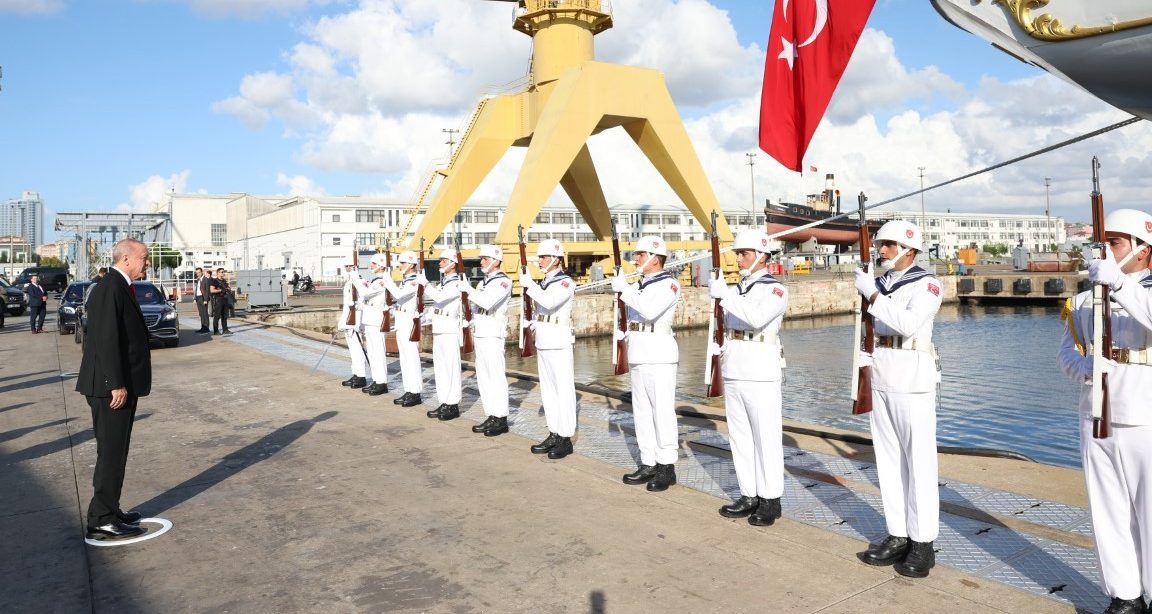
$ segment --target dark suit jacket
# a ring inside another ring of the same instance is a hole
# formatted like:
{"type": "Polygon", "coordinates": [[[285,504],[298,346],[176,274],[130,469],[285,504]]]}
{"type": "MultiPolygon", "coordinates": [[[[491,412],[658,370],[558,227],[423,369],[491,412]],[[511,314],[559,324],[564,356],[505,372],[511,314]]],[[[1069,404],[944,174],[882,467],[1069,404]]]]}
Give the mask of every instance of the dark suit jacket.
{"type": "Polygon", "coordinates": [[[125,387],[131,397],[148,396],[151,386],[151,369],[148,330],[132,289],[119,271],[111,270],[103,281],[92,287],[86,304],[87,328],[81,365],[75,390],[88,397],[110,397],[113,389],[125,387]]]}
{"type": "Polygon", "coordinates": [[[25,286],[25,291],[28,296],[28,307],[38,307],[46,304],[46,294],[42,287],[30,283],[25,286]]]}
{"type": "Polygon", "coordinates": [[[202,300],[207,301],[210,299],[210,289],[213,280],[207,276],[203,276],[197,282],[199,286],[202,300]]]}

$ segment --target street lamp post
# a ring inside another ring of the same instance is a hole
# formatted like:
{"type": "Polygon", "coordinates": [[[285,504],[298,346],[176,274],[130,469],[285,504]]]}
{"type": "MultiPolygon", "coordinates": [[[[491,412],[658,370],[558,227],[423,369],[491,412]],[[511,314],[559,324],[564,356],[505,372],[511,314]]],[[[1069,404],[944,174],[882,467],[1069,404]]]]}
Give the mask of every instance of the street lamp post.
{"type": "Polygon", "coordinates": [[[920,186],[921,206],[921,229],[922,235],[927,230],[925,208],[924,185],[924,172],[926,167],[921,166],[917,168],[919,169],[920,186]]]}
{"type": "Polygon", "coordinates": [[[1052,228],[1050,217],[1050,183],[1051,179],[1046,177],[1044,180],[1046,193],[1046,224],[1050,240],[1049,247],[1055,244],[1054,232],[1052,228]]]}
{"type": "Polygon", "coordinates": [[[747,163],[750,169],[751,202],[751,206],[749,211],[752,218],[752,226],[754,227],[758,226],[756,207],[756,205],[754,171],[756,153],[745,153],[748,158],[747,163]]]}

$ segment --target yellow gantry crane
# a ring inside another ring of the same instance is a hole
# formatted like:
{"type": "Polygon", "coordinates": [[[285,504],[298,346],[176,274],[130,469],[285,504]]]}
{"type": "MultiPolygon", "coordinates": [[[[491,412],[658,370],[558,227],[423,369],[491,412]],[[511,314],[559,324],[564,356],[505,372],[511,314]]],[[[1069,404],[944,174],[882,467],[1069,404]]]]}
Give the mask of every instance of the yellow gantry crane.
{"type": "MultiPolygon", "coordinates": [[[[563,188],[595,235],[602,240],[610,239],[610,215],[597,172],[586,144],[589,137],[609,128],[623,127],[701,225],[708,229],[712,210],[719,212],[718,233],[725,242],[732,236],[660,71],[594,61],[593,37],[613,26],[609,0],[494,0],[517,3],[514,28],[533,38],[533,54],[529,83],[522,91],[482,99],[446,168],[434,172],[444,176],[409,244],[417,250],[421,239],[431,246],[511,146],[529,148],[496,236],[498,245],[516,244],[518,226],[530,227],[557,184],[563,188]]],[[[432,182],[427,183],[414,212],[414,218],[432,182]]]]}

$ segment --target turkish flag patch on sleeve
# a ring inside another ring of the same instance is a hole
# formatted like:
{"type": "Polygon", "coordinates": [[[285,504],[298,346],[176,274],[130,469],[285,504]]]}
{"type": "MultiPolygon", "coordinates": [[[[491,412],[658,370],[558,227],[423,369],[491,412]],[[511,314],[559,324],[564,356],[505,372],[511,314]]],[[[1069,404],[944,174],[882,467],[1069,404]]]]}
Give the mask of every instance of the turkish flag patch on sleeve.
{"type": "Polygon", "coordinates": [[[782,289],[777,287],[772,290],[773,294],[777,296],[778,297],[783,297],[784,293],[782,289]]]}
{"type": "Polygon", "coordinates": [[[678,292],[680,288],[679,288],[678,284],[671,284],[671,289],[674,294],[678,292]]]}
{"type": "Polygon", "coordinates": [[[509,287],[509,283],[507,282],[501,282],[501,287],[504,289],[508,289],[509,287]]]}
{"type": "Polygon", "coordinates": [[[568,288],[570,285],[568,281],[562,281],[562,287],[564,288],[568,288]]]}
{"type": "Polygon", "coordinates": [[[929,292],[936,296],[940,296],[940,287],[935,284],[929,283],[928,282],[927,287],[929,292]]]}

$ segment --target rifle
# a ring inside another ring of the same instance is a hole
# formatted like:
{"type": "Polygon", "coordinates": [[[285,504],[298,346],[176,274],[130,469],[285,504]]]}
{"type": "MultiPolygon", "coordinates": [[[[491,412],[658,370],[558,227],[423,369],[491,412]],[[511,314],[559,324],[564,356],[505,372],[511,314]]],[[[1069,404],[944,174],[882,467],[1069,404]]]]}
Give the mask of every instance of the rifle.
{"type": "MultiPolygon", "coordinates": [[[[628,366],[627,343],[623,336],[627,329],[627,308],[617,292],[617,326],[623,338],[617,339],[615,352],[613,356],[614,374],[621,375],[628,372],[628,366]]],[[[621,254],[619,244],[619,238],[616,230],[614,217],[610,217],[610,231],[612,235],[612,246],[615,271],[615,276],[623,275],[621,254]]]]}
{"type": "MultiPolygon", "coordinates": [[[[351,295],[352,303],[349,307],[348,315],[345,324],[348,326],[356,326],[356,304],[359,298],[357,289],[355,284],[352,284],[352,290],[351,295]]],[[[354,243],[352,248],[353,257],[352,262],[354,267],[358,268],[358,253],[354,243]]]]}
{"type": "MultiPolygon", "coordinates": [[[[1093,336],[1092,351],[1094,356],[1092,378],[1092,398],[1093,438],[1104,439],[1110,437],[1110,407],[1108,389],[1108,375],[1102,372],[1103,360],[1112,356],[1112,345],[1110,295],[1111,289],[1105,285],[1095,284],[1093,288],[1092,310],[1093,314],[1093,336]]],[[[1090,196],[1093,228],[1093,240],[1092,247],[1095,258],[1102,259],[1106,257],[1106,235],[1103,199],[1099,187],[1099,160],[1094,156],[1092,160],[1092,177],[1093,189],[1090,196]]]]}
{"type": "MultiPolygon", "coordinates": [[[[416,293],[416,307],[417,311],[413,319],[413,326],[409,341],[418,343],[421,339],[421,327],[422,315],[424,311],[424,286],[419,284],[416,293]]],[[[423,274],[425,267],[424,238],[421,236],[420,245],[420,249],[418,257],[418,270],[420,274],[423,274]]]]}
{"type": "MultiPolygon", "coordinates": [[[[852,414],[857,415],[873,411],[871,367],[858,364],[860,349],[871,355],[874,350],[874,318],[869,312],[869,297],[861,296],[858,307],[855,311],[855,326],[853,354],[853,366],[851,391],[853,403],[852,414]]],[[[862,191],[858,196],[859,216],[859,224],[858,228],[861,260],[863,270],[869,273],[871,260],[871,240],[866,220],[865,207],[866,197],[862,191]]]]}
{"type": "MultiPolygon", "coordinates": [[[[469,298],[469,293],[462,291],[460,294],[462,320],[462,330],[461,353],[471,353],[474,351],[473,332],[470,326],[472,318],[472,313],[469,298]]],[[[466,273],[464,272],[460,238],[461,233],[457,232],[455,237],[457,265],[457,270],[458,276],[462,279],[466,279],[466,273]]]]}
{"type": "MultiPolygon", "coordinates": [[[[386,292],[386,308],[379,332],[386,333],[391,330],[391,321],[392,307],[394,303],[394,298],[390,292],[386,292]]],[[[391,276],[391,264],[390,241],[386,239],[385,244],[385,264],[387,271],[387,275],[391,276]]]]}
{"type": "MultiPolygon", "coordinates": [[[[722,383],[721,356],[719,354],[710,356],[707,384],[707,397],[718,397],[723,395],[722,383]]],[[[715,344],[721,347],[724,343],[725,331],[724,312],[721,306],[721,299],[713,299],[713,313],[710,323],[710,336],[715,344]]],[[[713,263],[712,273],[714,279],[722,279],[723,273],[720,258],[720,249],[717,228],[717,213],[714,209],[711,214],[711,255],[713,263]]]]}
{"type": "MultiPolygon", "coordinates": [[[[527,358],[535,355],[534,331],[530,328],[520,326],[520,341],[521,357],[527,358]]],[[[518,224],[519,255],[523,274],[528,275],[528,269],[526,251],[526,244],[524,238],[523,226],[518,224]]],[[[533,320],[533,302],[522,289],[521,303],[522,313],[522,320],[529,322],[533,320]]]]}

